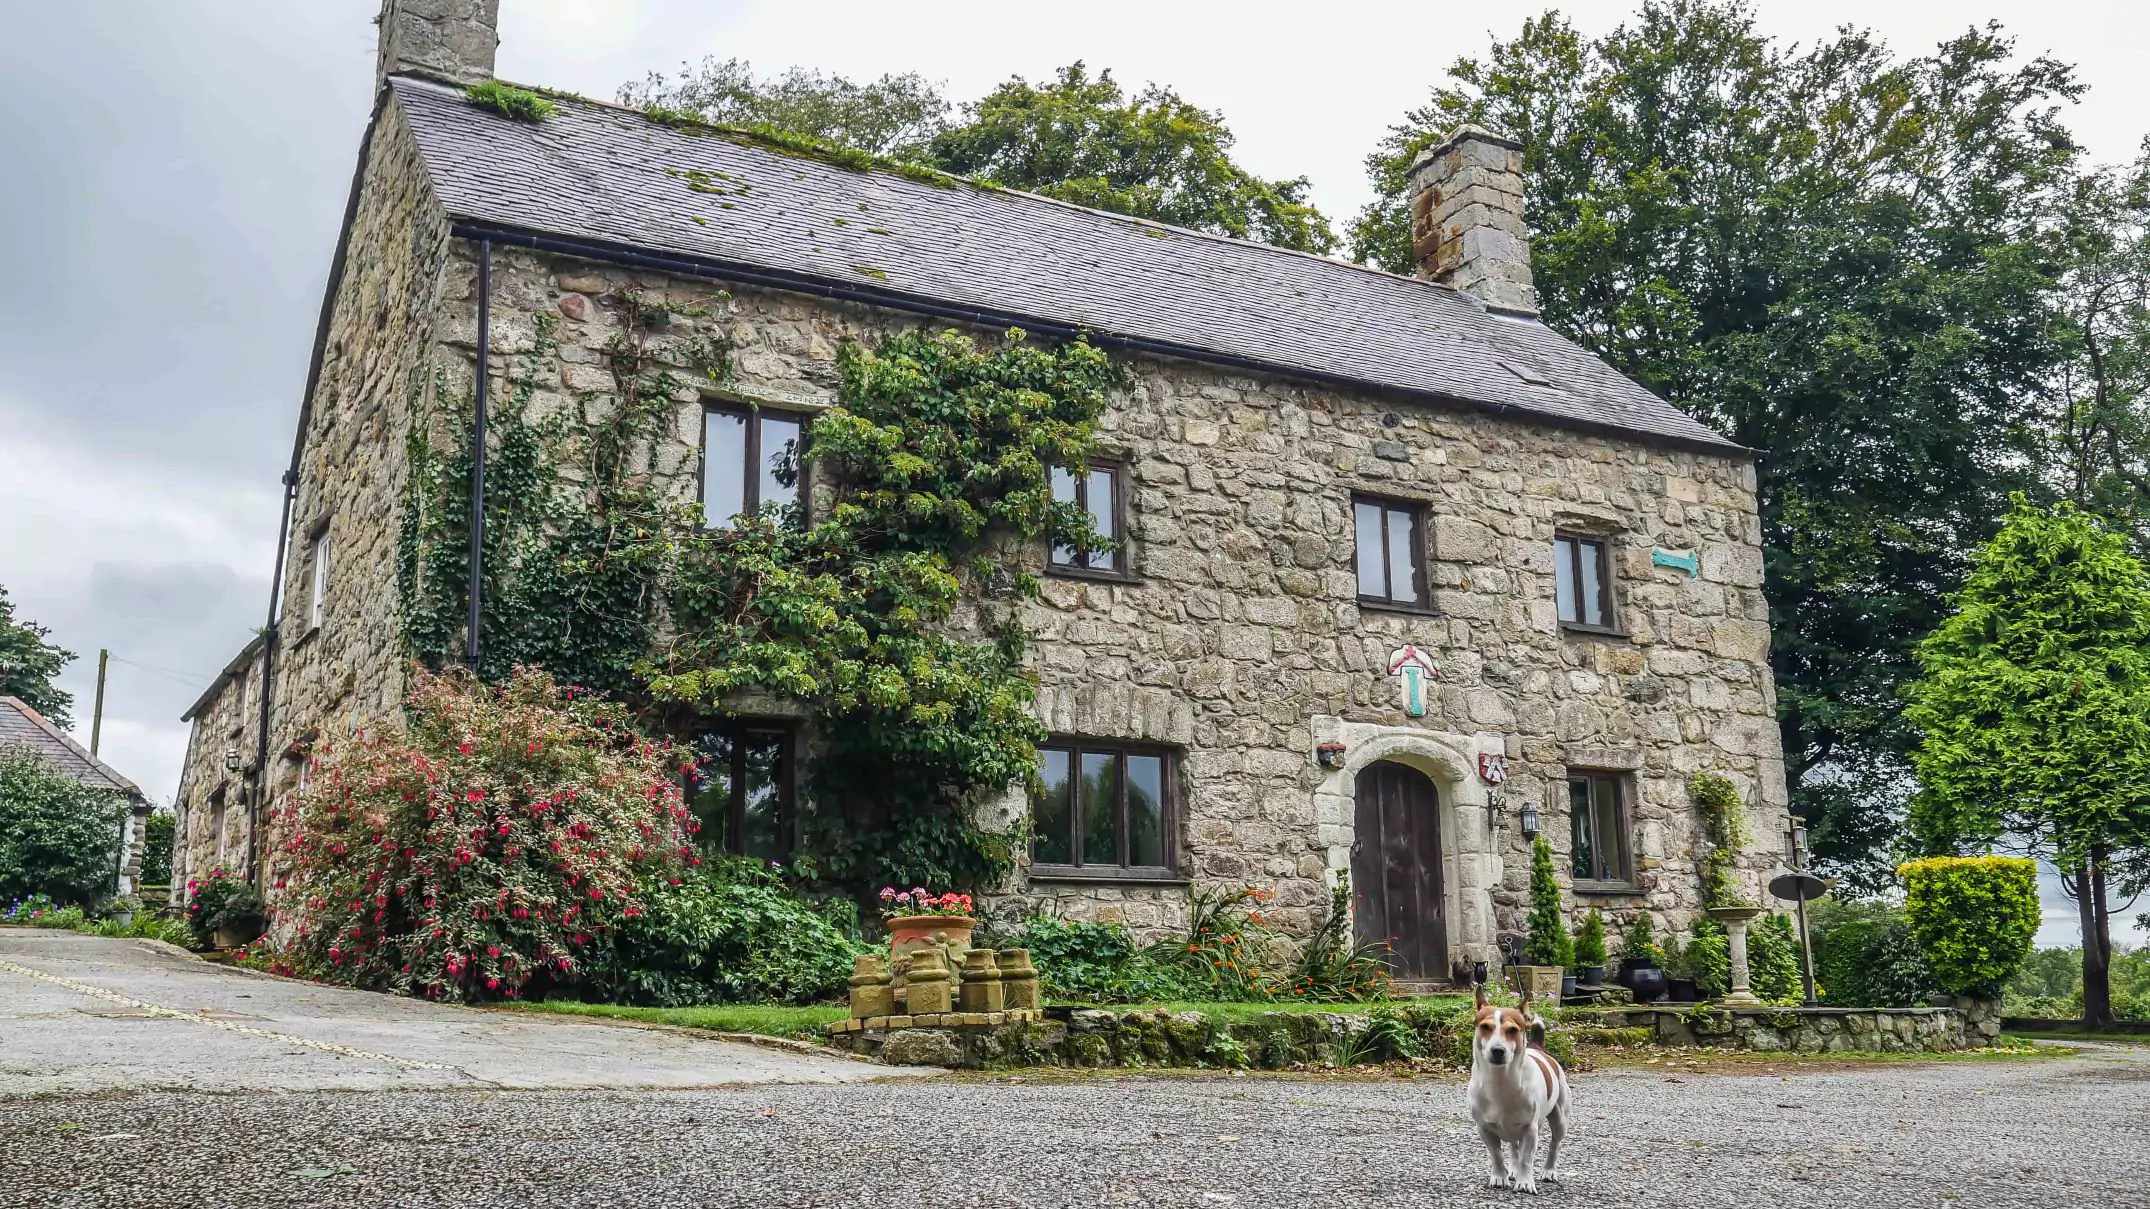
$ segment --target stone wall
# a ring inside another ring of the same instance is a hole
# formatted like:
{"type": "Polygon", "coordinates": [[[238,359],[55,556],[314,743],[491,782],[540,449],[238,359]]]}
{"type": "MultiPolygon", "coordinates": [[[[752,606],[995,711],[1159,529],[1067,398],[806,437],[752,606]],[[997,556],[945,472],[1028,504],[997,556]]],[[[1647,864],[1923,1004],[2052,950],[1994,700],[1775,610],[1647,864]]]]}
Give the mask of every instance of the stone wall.
{"type": "Polygon", "coordinates": [[[251,814],[247,806],[258,739],[261,664],[258,643],[253,643],[227,668],[192,710],[189,743],[174,799],[175,829],[170,902],[183,906],[185,882],[219,867],[240,869],[246,856],[251,814]],[[237,772],[227,768],[227,756],[235,753],[241,766],[237,772]]]}
{"type": "Polygon", "coordinates": [[[1563,1018],[1571,1027],[1592,1019],[1604,1029],[1636,1030],[1637,1039],[1673,1046],[1711,1046],[1760,1052],[1823,1053],[1856,1052],[1946,1052],[1995,1045],[1999,1038],[1998,1014],[1994,1004],[1976,1000],[1949,1007],[1887,1008],[1773,1007],[1730,1009],[1705,1005],[1680,1008],[1633,1006],[1588,1013],[1570,1009],[1563,1018]]]}

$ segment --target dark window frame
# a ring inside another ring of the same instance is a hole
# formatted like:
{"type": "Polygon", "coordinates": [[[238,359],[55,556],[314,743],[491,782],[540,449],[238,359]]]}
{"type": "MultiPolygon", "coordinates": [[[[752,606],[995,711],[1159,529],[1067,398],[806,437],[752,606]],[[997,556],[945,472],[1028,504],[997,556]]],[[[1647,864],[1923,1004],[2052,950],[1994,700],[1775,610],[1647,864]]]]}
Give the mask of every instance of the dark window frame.
{"type": "MultiPolygon", "coordinates": [[[[691,735],[724,734],[732,739],[730,777],[731,797],[725,808],[724,833],[720,841],[714,840],[706,828],[694,838],[704,851],[735,855],[745,854],[745,772],[746,744],[742,741],[749,735],[779,735],[782,740],[783,771],[779,779],[777,846],[783,860],[789,860],[798,850],[797,794],[799,759],[799,727],[793,720],[749,718],[720,721],[694,728],[691,735]]],[[[682,771],[679,779],[691,813],[693,804],[695,771],[691,768],[682,771]]]]}
{"type": "Polygon", "coordinates": [[[1571,847],[1569,862],[1572,884],[1576,893],[1626,893],[1640,890],[1635,878],[1632,797],[1628,776],[1623,772],[1594,769],[1569,769],[1564,779],[1570,823],[1571,847]],[[1614,834],[1610,837],[1615,847],[1611,861],[1596,860],[1588,874],[1577,868],[1577,850],[1573,843],[1578,824],[1574,803],[1574,785],[1584,784],[1593,855],[1597,856],[1607,837],[1599,834],[1599,792],[1610,793],[1614,834]]]}
{"type": "Polygon", "coordinates": [[[1607,534],[1561,529],[1554,533],[1556,619],[1563,630],[1611,636],[1626,636],[1626,631],[1619,625],[1619,602],[1615,592],[1612,538],[1607,534]],[[1598,547],[1598,589],[1604,612],[1604,622],[1594,622],[1560,615],[1558,596],[1559,562],[1564,542],[1568,544],[1569,573],[1577,587],[1577,613],[1581,614],[1583,577],[1581,548],[1586,544],[1598,547]]]}
{"type": "MultiPolygon", "coordinates": [[[[1179,872],[1181,797],[1179,778],[1180,751],[1168,745],[1057,734],[1037,746],[1040,753],[1051,750],[1067,751],[1072,786],[1069,807],[1069,853],[1074,863],[1046,863],[1033,860],[1029,867],[1030,876],[1039,880],[1184,881],[1179,872]],[[1127,760],[1128,756],[1153,756],[1161,759],[1160,831],[1164,863],[1156,866],[1115,863],[1104,864],[1086,861],[1082,845],[1085,822],[1081,767],[1084,754],[1111,754],[1115,756],[1115,834],[1120,853],[1126,853],[1130,843],[1127,812],[1128,789],[1127,760]]],[[[1026,806],[1033,829],[1034,854],[1036,800],[1033,796],[1026,806]]]]}
{"type": "Polygon", "coordinates": [[[708,516],[708,418],[713,413],[743,417],[745,444],[742,471],[742,515],[757,513],[761,506],[762,419],[766,414],[797,422],[800,432],[795,497],[801,507],[802,519],[810,503],[809,469],[811,460],[808,441],[813,413],[720,398],[703,398],[700,410],[702,429],[698,442],[697,475],[697,502],[705,532],[728,527],[736,517],[719,524],[711,523],[708,516]]]}
{"type": "Polygon", "coordinates": [[[1431,507],[1426,501],[1354,491],[1349,497],[1351,534],[1353,539],[1353,567],[1355,582],[1358,574],[1357,509],[1360,504],[1372,505],[1380,509],[1382,528],[1382,562],[1385,584],[1390,566],[1391,542],[1389,514],[1392,509],[1411,513],[1416,537],[1410,548],[1414,597],[1410,600],[1399,600],[1387,595],[1370,595],[1359,589],[1356,600],[1362,608],[1418,614],[1433,614],[1429,568],[1431,507]]]}
{"type": "MultiPolygon", "coordinates": [[[[1046,574],[1061,577],[1130,582],[1137,578],[1132,566],[1131,552],[1132,544],[1128,535],[1128,484],[1131,463],[1123,458],[1099,456],[1091,458],[1080,467],[1059,467],[1048,469],[1066,470],[1074,476],[1075,503],[1088,514],[1088,472],[1101,470],[1109,472],[1113,496],[1110,512],[1114,533],[1109,538],[1117,544],[1110,552],[1113,562],[1111,567],[1092,567],[1085,562],[1065,563],[1059,561],[1059,543],[1047,539],[1046,574]]],[[[1077,557],[1087,559],[1089,553],[1078,551],[1077,557]]]]}

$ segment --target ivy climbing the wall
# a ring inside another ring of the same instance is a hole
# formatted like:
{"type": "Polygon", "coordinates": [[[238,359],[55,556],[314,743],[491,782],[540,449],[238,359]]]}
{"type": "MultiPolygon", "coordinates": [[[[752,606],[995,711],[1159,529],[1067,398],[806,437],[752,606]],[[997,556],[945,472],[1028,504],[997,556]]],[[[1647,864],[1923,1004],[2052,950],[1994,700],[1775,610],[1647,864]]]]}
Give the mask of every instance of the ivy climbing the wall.
{"type": "MultiPolygon", "coordinates": [[[[537,383],[558,345],[554,324],[541,316],[528,354],[515,359],[489,413],[480,675],[497,681],[525,663],[629,701],[653,728],[682,732],[752,699],[788,699],[810,714],[797,871],[811,880],[856,890],[887,884],[989,889],[1011,870],[1023,835],[978,819],[981,802],[1032,777],[1042,728],[1030,711],[1037,691],[1016,606],[1037,587],[1011,557],[1026,543],[1103,544],[1080,508],[1052,497],[1050,467],[1081,465],[1094,449],[1096,422],[1125,372],[1087,341],[1045,346],[1014,330],[988,346],[958,332],[908,333],[840,350],[838,405],[815,417],[808,434],[816,485],[811,509],[772,507],[705,530],[684,470],[666,473],[661,455],[683,401],[727,376],[727,345],[701,332],[706,312],[611,294],[621,331],[605,350],[613,387],[576,396],[571,407],[542,411],[537,383]]],[[[406,643],[412,656],[433,667],[460,660],[467,594],[471,405],[436,374],[432,396],[446,414],[413,425],[399,569],[406,643]]]]}
{"type": "Polygon", "coordinates": [[[1694,775],[1690,782],[1690,794],[1699,809],[1711,849],[1702,859],[1702,896],[1704,908],[1739,905],[1733,879],[1739,855],[1748,838],[1743,819],[1744,804],[1734,784],[1721,774],[1702,772],[1694,775]]]}

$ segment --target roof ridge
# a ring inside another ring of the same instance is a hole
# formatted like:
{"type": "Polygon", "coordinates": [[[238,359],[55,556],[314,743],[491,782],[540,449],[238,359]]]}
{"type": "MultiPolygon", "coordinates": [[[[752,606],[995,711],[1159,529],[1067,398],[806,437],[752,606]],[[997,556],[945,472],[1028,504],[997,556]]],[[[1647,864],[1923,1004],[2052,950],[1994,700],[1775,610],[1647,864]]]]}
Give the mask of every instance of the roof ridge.
{"type": "Polygon", "coordinates": [[[139,786],[85,748],[69,734],[61,729],[26,702],[15,696],[0,694],[0,704],[17,710],[25,719],[51,739],[63,745],[65,749],[88,765],[94,771],[113,783],[113,787],[122,791],[140,795],[139,786]]]}
{"type": "MultiPolygon", "coordinates": [[[[986,193],[1011,195],[1107,219],[1279,255],[1302,258],[1374,276],[1452,293],[1491,313],[1496,309],[1456,286],[1336,257],[1217,233],[1085,205],[911,161],[890,160],[934,171],[986,193]]],[[[614,111],[652,124],[674,128],[651,117],[641,108],[542,86],[501,79],[501,84],[537,93],[550,100],[614,111]]],[[[464,93],[464,87],[424,73],[404,72],[395,75],[448,92],[464,93]]],[[[696,123],[715,131],[755,137],[765,133],[751,128],[693,118],[696,123]]],[[[1539,321],[1533,316],[1513,315],[1529,321],[1539,321]]],[[[877,164],[867,171],[887,171],[877,164]]],[[[877,160],[890,158],[868,152],[877,160]]]]}

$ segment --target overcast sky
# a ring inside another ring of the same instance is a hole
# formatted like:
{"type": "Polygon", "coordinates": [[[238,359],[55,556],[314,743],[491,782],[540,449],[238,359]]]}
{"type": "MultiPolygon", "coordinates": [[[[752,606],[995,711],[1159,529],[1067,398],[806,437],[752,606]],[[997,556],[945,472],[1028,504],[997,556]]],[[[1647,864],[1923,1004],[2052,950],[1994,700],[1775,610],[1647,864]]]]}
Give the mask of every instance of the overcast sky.
{"type": "MultiPolygon", "coordinates": [[[[187,734],[177,717],[264,619],[278,500],[317,310],[371,94],[377,0],[90,0],[10,7],[0,54],[0,360],[0,580],[26,615],[83,656],[64,676],[85,738],[98,647],[115,652],[102,753],[161,802],[174,792],[187,734]]],[[[744,57],[769,71],[797,64],[860,77],[915,69],[967,100],[1014,73],[1036,79],[1079,57],[1135,86],[1154,80],[1227,117],[1243,164],[1268,177],[1310,176],[1315,202],[1340,225],[1370,198],[1360,160],[1459,54],[1475,54],[1548,4],[1485,0],[1473,5],[1089,0],[1076,4],[699,0],[502,0],[500,76],[610,98],[621,83],[707,54],[744,57]]],[[[2150,25],[2141,0],[1759,0],[1766,31],[1807,42],[1848,21],[1868,26],[1900,50],[1922,49],[1988,17],[2004,19],[2024,50],[2076,63],[2091,92],[2068,120],[2096,159],[2126,160],[2150,125],[2150,25]]],[[[1631,0],[1571,0],[1560,5],[1586,34],[1606,31],[1633,11],[1631,0]]],[[[2073,940],[2072,918],[2059,903],[2046,942],[2073,940]]]]}

